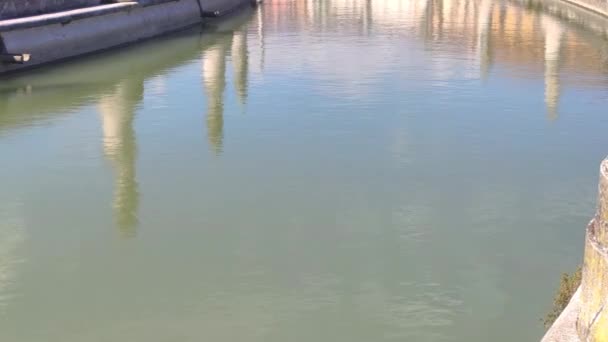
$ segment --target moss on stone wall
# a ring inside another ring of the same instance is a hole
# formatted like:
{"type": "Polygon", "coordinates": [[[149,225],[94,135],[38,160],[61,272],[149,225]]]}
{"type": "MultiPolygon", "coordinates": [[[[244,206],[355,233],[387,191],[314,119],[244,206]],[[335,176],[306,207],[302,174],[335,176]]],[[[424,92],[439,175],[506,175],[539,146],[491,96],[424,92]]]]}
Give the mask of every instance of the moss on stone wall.
{"type": "Polygon", "coordinates": [[[573,295],[581,283],[582,275],[582,267],[579,266],[577,270],[571,274],[563,273],[561,278],[559,287],[555,295],[553,302],[553,306],[551,310],[544,319],[544,324],[546,328],[549,328],[562,312],[565,309],[573,295]]]}

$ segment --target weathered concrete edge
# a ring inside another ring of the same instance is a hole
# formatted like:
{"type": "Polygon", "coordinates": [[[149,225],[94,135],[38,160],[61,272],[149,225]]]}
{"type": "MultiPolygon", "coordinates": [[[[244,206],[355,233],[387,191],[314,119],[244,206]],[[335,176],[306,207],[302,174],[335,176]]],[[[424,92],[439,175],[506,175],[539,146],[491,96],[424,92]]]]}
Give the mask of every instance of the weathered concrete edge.
{"type": "Polygon", "coordinates": [[[567,306],[541,340],[541,342],[580,342],[577,332],[576,325],[581,305],[581,288],[579,287],[571,299],[567,306]]]}

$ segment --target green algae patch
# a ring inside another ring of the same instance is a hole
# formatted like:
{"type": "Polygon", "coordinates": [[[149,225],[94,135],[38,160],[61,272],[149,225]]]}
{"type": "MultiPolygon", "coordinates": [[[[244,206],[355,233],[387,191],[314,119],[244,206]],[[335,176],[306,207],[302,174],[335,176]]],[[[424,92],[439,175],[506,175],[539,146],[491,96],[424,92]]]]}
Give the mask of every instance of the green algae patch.
{"type": "Polygon", "coordinates": [[[566,307],[579,286],[580,286],[582,277],[582,267],[580,266],[572,273],[563,273],[561,278],[559,287],[554,297],[552,309],[546,316],[543,321],[545,327],[548,328],[553,324],[566,307]]]}

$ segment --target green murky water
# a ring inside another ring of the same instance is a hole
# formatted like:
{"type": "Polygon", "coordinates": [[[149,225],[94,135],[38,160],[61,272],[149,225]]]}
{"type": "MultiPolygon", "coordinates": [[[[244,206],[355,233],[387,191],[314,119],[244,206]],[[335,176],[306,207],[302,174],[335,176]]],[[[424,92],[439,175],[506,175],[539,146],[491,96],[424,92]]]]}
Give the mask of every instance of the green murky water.
{"type": "Polygon", "coordinates": [[[441,0],[362,0],[290,1],[268,0],[262,7],[212,25],[148,43],[0,81],[0,340],[4,342],[175,341],[535,341],[544,333],[540,320],[547,311],[561,272],[573,269],[582,256],[584,227],[593,212],[599,161],[608,153],[608,45],[597,18],[553,2],[441,0]]]}

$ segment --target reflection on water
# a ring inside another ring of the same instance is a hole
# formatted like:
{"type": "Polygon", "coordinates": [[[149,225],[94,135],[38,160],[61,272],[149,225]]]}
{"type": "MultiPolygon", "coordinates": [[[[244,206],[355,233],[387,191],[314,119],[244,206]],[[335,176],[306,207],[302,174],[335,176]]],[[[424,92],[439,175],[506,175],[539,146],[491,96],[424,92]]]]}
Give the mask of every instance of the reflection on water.
{"type": "MultiPolygon", "coordinates": [[[[249,68],[247,37],[252,34],[256,37],[257,72],[263,70],[265,55],[265,36],[293,29],[285,25],[310,26],[310,30],[328,30],[340,22],[340,29],[363,28],[363,32],[372,33],[373,21],[379,22],[375,30],[380,32],[398,30],[400,34],[414,33],[432,47],[440,43],[466,57],[470,67],[479,67],[478,72],[470,77],[486,78],[491,66],[496,63],[518,65],[522,68],[534,68],[540,61],[544,64],[546,108],[550,118],[557,118],[560,93],[560,69],[585,74],[600,72],[606,73],[608,60],[607,45],[600,36],[593,36],[594,31],[583,31],[580,27],[595,28],[599,19],[591,17],[589,22],[585,21],[585,11],[577,12],[572,7],[557,13],[554,7],[547,7],[548,12],[527,10],[523,6],[541,6],[533,0],[520,0],[509,2],[459,0],[339,1],[272,1],[255,15],[248,30],[225,31],[207,40],[203,50],[203,82],[208,98],[208,114],[209,140],[214,149],[221,149],[223,98],[226,85],[226,58],[232,58],[235,91],[241,103],[246,103],[249,68]],[[577,19],[576,26],[564,21],[561,17],[566,15],[577,19]],[[577,53],[585,56],[588,62],[582,63],[575,58],[577,53]]],[[[112,76],[120,77],[115,68],[109,76],[90,72],[83,74],[82,70],[97,63],[111,65],[111,57],[55,68],[69,75],[60,83],[50,83],[48,78],[29,75],[0,84],[2,115],[0,122],[3,127],[28,124],[29,120],[46,118],[42,115],[84,105],[90,95],[113,86],[112,76]],[[30,96],[35,96],[38,101],[30,101],[30,96]]],[[[156,70],[152,67],[139,67],[142,71],[150,73],[179,65],[181,61],[176,59],[156,70]]],[[[431,59],[429,63],[449,63],[454,62],[442,57],[431,59]]],[[[192,51],[182,48],[180,53],[186,58],[193,58],[192,51]]],[[[442,77],[440,71],[452,66],[436,64],[437,76],[442,77]]],[[[321,61],[312,51],[302,57],[321,61]]],[[[159,56],[148,56],[151,62],[160,61],[159,56]]],[[[55,75],[60,71],[46,70],[46,74],[55,75]]],[[[343,56],[342,62],[346,62],[355,56],[343,56]]],[[[276,61],[289,65],[289,59],[276,61]]],[[[602,84],[586,84],[588,86],[604,86],[602,84]]]]}
{"type": "Polygon", "coordinates": [[[207,113],[207,134],[209,143],[216,153],[221,153],[223,136],[224,132],[223,115],[224,107],[223,98],[226,85],[225,80],[227,48],[230,42],[229,38],[224,38],[218,43],[212,46],[205,54],[203,62],[203,79],[208,98],[207,113]]]}
{"type": "Polygon", "coordinates": [[[136,167],[137,149],[133,124],[137,107],[143,98],[144,90],[144,80],[134,77],[123,81],[117,85],[112,93],[101,98],[98,106],[101,117],[103,136],[103,149],[105,157],[111,162],[114,171],[115,185],[113,206],[115,211],[116,223],[120,231],[127,236],[134,235],[137,222],[137,212],[139,205],[139,196],[136,178],[136,167]]]}
{"type": "Polygon", "coordinates": [[[241,30],[234,33],[231,54],[233,64],[235,89],[237,93],[239,101],[242,105],[245,105],[247,100],[248,82],[248,66],[247,35],[246,31],[241,30]]]}
{"type": "Polygon", "coordinates": [[[557,116],[557,107],[560,95],[559,74],[560,50],[561,43],[564,34],[564,30],[559,23],[553,18],[546,16],[542,17],[542,24],[545,34],[545,52],[544,56],[545,62],[545,101],[550,119],[554,120],[557,116]]]}
{"type": "Polygon", "coordinates": [[[260,8],[171,37],[3,80],[0,84],[0,179],[4,179],[0,198],[0,340],[61,342],[106,340],[153,341],[159,340],[346,341],[410,340],[415,341],[488,341],[535,340],[543,333],[538,320],[550,302],[550,290],[562,270],[581,255],[573,227],[582,227],[592,211],[596,161],[605,151],[605,103],[608,74],[608,46],[598,18],[559,2],[528,0],[269,0],[260,8]],[[115,232],[128,239],[112,239],[115,232]],[[27,223],[28,243],[23,243],[27,223]]]}
{"type": "Polygon", "coordinates": [[[492,59],[491,53],[490,32],[492,23],[491,12],[494,4],[492,0],[482,0],[479,9],[479,18],[477,28],[478,43],[477,48],[479,52],[481,78],[486,79],[488,74],[492,59]]]}
{"type": "MultiPolygon", "coordinates": [[[[90,65],[97,63],[96,70],[103,70],[113,63],[111,56],[96,58],[78,65],[62,65],[56,70],[44,70],[50,74],[63,74],[60,83],[55,83],[45,75],[28,75],[9,80],[0,87],[4,99],[0,103],[3,109],[0,119],[0,129],[30,125],[32,121],[48,119],[45,115],[68,110],[90,103],[92,94],[98,93],[97,107],[101,118],[104,157],[111,163],[114,175],[114,194],[113,205],[117,227],[123,236],[135,236],[139,203],[139,193],[136,173],[137,149],[134,121],[144,96],[146,79],[168,67],[179,65],[180,61],[176,56],[192,58],[201,47],[201,41],[189,36],[169,42],[168,53],[150,56],[147,51],[154,46],[136,47],[135,60],[124,62],[124,69],[112,70],[108,73],[90,71],[90,65]],[[123,79],[126,69],[132,75],[123,79]],[[179,49],[177,54],[172,53],[171,47],[179,49]],[[143,62],[138,56],[148,56],[143,62]]],[[[223,131],[223,96],[226,82],[225,78],[226,58],[231,56],[234,64],[235,90],[242,104],[246,102],[248,65],[247,52],[247,37],[244,31],[236,30],[232,39],[233,32],[223,33],[210,39],[204,37],[203,49],[205,57],[203,61],[203,83],[208,93],[208,111],[207,118],[209,143],[217,154],[221,152],[223,131]]],[[[246,16],[241,14],[222,25],[237,28],[246,16]]]]}
{"type": "Polygon", "coordinates": [[[237,30],[236,31],[222,34],[213,44],[204,51],[202,66],[203,83],[207,96],[207,134],[209,143],[214,152],[219,155],[222,152],[224,131],[224,94],[226,86],[226,60],[230,56],[233,62],[234,78],[234,87],[239,101],[242,105],[246,105],[248,81],[248,65],[247,36],[245,31],[237,30]]]}
{"type": "MultiPolygon", "coordinates": [[[[550,120],[558,118],[560,91],[560,74],[564,69],[569,73],[606,73],[607,66],[605,53],[606,43],[602,36],[604,32],[595,30],[602,19],[571,6],[562,4],[562,12],[537,10],[539,6],[534,0],[500,2],[489,0],[472,1],[468,0],[435,0],[367,1],[362,0],[321,2],[310,1],[274,2],[265,7],[264,12],[267,18],[266,31],[279,32],[291,29],[286,25],[294,25],[291,20],[287,23],[282,13],[303,13],[295,19],[313,21],[312,30],[338,29],[339,34],[346,29],[351,34],[360,27],[369,34],[373,22],[378,23],[373,27],[376,32],[393,32],[405,36],[413,33],[422,39],[431,49],[431,60],[427,61],[436,70],[434,76],[440,79],[452,77],[454,68],[459,60],[444,58],[445,51],[452,51],[467,59],[466,77],[486,79],[492,65],[497,64],[502,68],[506,66],[513,69],[516,77],[524,70],[535,70],[540,63],[544,63],[546,111],[550,120]],[[577,54],[585,55],[587,61],[582,63],[576,58],[577,54]],[[565,21],[564,16],[575,19],[572,23],[565,21]],[[347,20],[361,18],[361,22],[354,20],[347,20]],[[535,10],[526,10],[532,6],[535,10]]],[[[312,51],[304,55],[303,59],[324,61],[312,51]]],[[[341,56],[340,63],[346,63],[351,56],[341,56]]],[[[603,82],[599,84],[587,84],[587,86],[606,86],[603,82]]],[[[374,54],[388,54],[376,50],[374,54]]],[[[306,22],[298,25],[311,25],[306,22]]],[[[569,79],[573,83],[579,80],[569,79]]]]}

